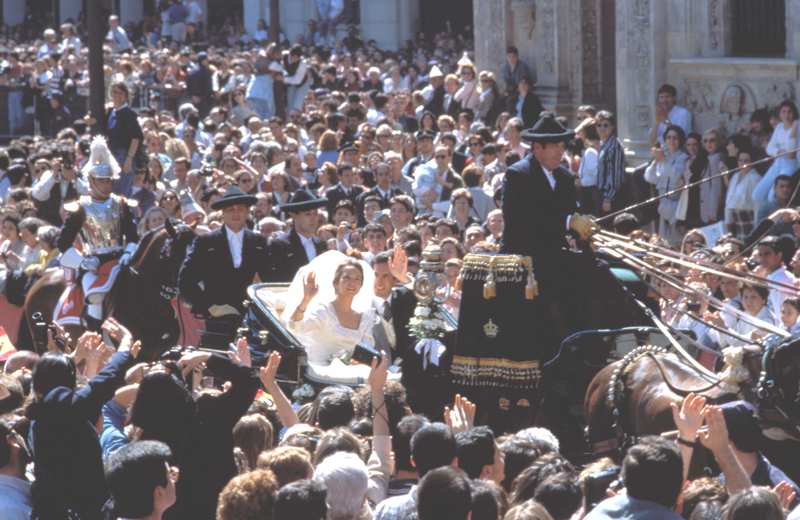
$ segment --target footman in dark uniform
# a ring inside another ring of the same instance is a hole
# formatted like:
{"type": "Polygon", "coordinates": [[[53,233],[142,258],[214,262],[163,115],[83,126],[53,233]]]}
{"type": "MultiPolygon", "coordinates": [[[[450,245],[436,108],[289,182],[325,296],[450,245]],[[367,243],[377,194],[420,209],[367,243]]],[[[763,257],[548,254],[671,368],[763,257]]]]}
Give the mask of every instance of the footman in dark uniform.
{"type": "Polygon", "coordinates": [[[281,205],[280,210],[291,216],[292,220],[292,227],[290,231],[278,234],[271,238],[269,244],[269,249],[271,270],[270,277],[270,282],[291,282],[297,271],[327,249],[326,245],[315,235],[319,222],[319,208],[324,207],[328,204],[327,199],[317,197],[306,190],[298,190],[292,197],[288,203],[281,205]]]}
{"type": "Polygon", "coordinates": [[[233,339],[240,322],[247,287],[253,283],[256,273],[263,282],[269,281],[271,271],[266,238],[246,228],[250,207],[256,202],[255,196],[243,193],[238,187],[234,186],[227,189],[223,197],[212,204],[213,210],[222,210],[224,226],[208,234],[196,238],[190,247],[179,275],[180,294],[191,306],[194,313],[206,320],[206,329],[201,339],[201,345],[208,347],[225,349],[233,339]]]}

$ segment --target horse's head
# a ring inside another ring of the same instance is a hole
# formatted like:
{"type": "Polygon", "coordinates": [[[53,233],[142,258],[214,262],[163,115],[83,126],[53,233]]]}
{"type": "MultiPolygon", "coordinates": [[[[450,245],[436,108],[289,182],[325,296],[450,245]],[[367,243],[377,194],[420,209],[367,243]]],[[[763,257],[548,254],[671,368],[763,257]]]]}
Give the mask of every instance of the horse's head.
{"type": "Polygon", "coordinates": [[[178,295],[177,283],[178,273],[186,254],[188,248],[195,236],[194,230],[185,224],[177,223],[167,220],[164,226],[148,232],[141,240],[138,250],[132,264],[134,269],[141,278],[151,281],[150,285],[165,301],[170,301],[178,295]]]}
{"type": "Polygon", "coordinates": [[[775,440],[793,439],[800,442],[800,337],[796,336],[786,339],[774,338],[766,342],[762,359],[762,370],[757,386],[759,413],[767,436],[775,440]]]}
{"type": "Polygon", "coordinates": [[[162,296],[166,299],[171,299],[177,296],[178,292],[177,283],[178,273],[186,255],[188,248],[196,236],[193,228],[181,223],[174,223],[168,219],[163,227],[167,235],[161,248],[160,254],[160,258],[162,265],[162,278],[161,276],[162,296]]]}

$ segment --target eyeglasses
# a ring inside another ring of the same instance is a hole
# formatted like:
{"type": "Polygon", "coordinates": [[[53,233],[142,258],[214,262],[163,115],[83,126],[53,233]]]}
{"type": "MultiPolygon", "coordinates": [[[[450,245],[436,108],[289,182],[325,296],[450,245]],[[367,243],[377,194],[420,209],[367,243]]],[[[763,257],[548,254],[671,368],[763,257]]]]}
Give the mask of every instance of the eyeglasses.
{"type": "Polygon", "coordinates": [[[482,144],[479,142],[470,142],[469,145],[470,147],[479,146],[482,144]]]}
{"type": "Polygon", "coordinates": [[[705,138],[701,141],[705,144],[708,143],[716,143],[716,139],[712,138],[705,138]]]}
{"type": "Polygon", "coordinates": [[[168,195],[162,198],[163,201],[177,200],[176,196],[168,195]]]}

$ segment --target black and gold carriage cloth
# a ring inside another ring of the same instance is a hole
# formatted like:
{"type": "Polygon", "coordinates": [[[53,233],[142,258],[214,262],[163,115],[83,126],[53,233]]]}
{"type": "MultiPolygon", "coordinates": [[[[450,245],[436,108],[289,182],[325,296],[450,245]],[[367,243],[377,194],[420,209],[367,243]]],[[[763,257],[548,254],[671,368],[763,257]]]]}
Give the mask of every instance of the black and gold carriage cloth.
{"type": "Polygon", "coordinates": [[[506,255],[470,254],[465,257],[459,278],[462,290],[459,323],[451,366],[451,374],[455,385],[471,388],[528,390],[537,388],[541,376],[540,367],[541,351],[536,344],[536,340],[549,324],[537,319],[537,301],[535,297],[535,280],[531,258],[526,256],[506,255]]]}

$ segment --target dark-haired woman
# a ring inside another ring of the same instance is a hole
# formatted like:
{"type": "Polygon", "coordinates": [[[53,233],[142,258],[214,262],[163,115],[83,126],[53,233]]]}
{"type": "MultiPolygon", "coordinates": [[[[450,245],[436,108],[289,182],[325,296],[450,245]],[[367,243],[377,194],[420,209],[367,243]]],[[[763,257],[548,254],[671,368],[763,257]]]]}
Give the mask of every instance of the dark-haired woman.
{"type": "MultiPolygon", "coordinates": [[[[685,181],[683,176],[688,158],[687,154],[682,150],[685,140],[685,135],[682,129],[676,125],[670,125],[664,133],[665,149],[658,147],[654,148],[653,162],[645,170],[644,179],[655,186],[659,195],[663,195],[684,185],[685,181]]],[[[660,199],[658,208],[659,220],[659,235],[669,243],[673,245],[679,244],[681,237],[676,227],[678,202],[680,197],[680,192],[660,199]]]]}
{"type": "MultiPolygon", "coordinates": [[[[722,177],[704,183],[700,187],[700,220],[703,225],[711,224],[722,219],[724,215],[724,186],[722,177]]],[[[725,169],[722,160],[721,147],[722,137],[718,129],[708,129],[702,136],[702,147],[707,156],[708,164],[703,173],[702,178],[712,177],[725,169]]]]}

